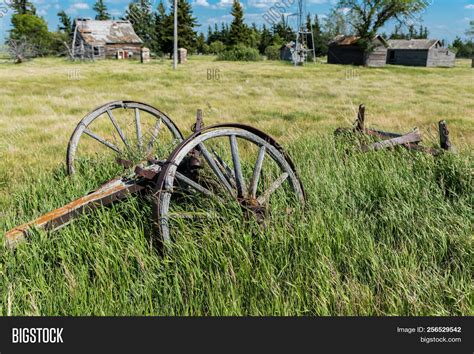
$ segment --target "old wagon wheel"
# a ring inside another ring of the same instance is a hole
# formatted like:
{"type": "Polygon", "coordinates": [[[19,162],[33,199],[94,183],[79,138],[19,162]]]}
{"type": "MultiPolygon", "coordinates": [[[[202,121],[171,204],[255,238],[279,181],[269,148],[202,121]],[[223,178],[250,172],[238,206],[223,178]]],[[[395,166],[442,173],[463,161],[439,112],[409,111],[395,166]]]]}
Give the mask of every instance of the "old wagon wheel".
{"type": "Polygon", "coordinates": [[[67,168],[69,174],[74,174],[82,162],[90,163],[91,161],[102,164],[119,164],[126,167],[130,167],[150,157],[165,160],[173,150],[177,144],[183,140],[182,134],[170,118],[158,109],[144,103],[129,101],[114,101],[97,108],[85,116],[76,127],[69,141],[67,152],[67,168]]]}
{"type": "Polygon", "coordinates": [[[222,210],[232,209],[243,211],[243,216],[253,214],[259,221],[263,221],[272,211],[272,205],[284,214],[292,205],[295,209],[304,205],[304,190],[291,159],[271,137],[254,128],[238,124],[228,124],[208,127],[192,135],[177,147],[164,165],[159,175],[154,203],[154,214],[161,239],[165,242],[176,238],[180,231],[178,226],[191,227],[192,221],[203,217],[218,216],[222,210]],[[193,169],[189,161],[197,156],[199,160],[198,168],[193,169]],[[195,192],[189,199],[190,192],[195,192]]]}

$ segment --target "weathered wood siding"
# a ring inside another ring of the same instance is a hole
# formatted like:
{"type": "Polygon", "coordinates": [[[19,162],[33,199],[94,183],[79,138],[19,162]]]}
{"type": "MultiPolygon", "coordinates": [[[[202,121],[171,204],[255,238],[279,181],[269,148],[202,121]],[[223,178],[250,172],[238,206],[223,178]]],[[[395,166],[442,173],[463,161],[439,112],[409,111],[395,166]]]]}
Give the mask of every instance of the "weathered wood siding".
{"type": "Polygon", "coordinates": [[[432,48],[428,54],[427,67],[454,67],[455,63],[455,54],[447,48],[432,48]]]}
{"type": "Polygon", "coordinates": [[[416,66],[427,66],[428,54],[428,50],[400,49],[389,49],[387,57],[387,63],[395,65],[416,66]]]}
{"type": "Polygon", "coordinates": [[[331,64],[359,65],[364,65],[364,54],[361,48],[357,46],[353,45],[346,45],[344,46],[330,46],[328,49],[328,63],[331,64]]]}
{"type": "Polygon", "coordinates": [[[370,67],[381,67],[385,66],[387,58],[387,48],[384,47],[386,46],[377,46],[366,58],[365,66],[366,65],[370,67]]]}
{"type": "Polygon", "coordinates": [[[378,46],[368,55],[364,54],[363,49],[358,46],[354,45],[349,46],[330,46],[328,50],[328,63],[331,64],[360,65],[365,65],[371,67],[383,67],[386,63],[387,53],[387,49],[383,46],[378,46]]]}
{"type": "Polygon", "coordinates": [[[105,47],[105,58],[110,59],[116,59],[117,57],[117,51],[132,52],[133,54],[132,59],[140,60],[141,49],[141,45],[139,44],[106,44],[105,47]]]}

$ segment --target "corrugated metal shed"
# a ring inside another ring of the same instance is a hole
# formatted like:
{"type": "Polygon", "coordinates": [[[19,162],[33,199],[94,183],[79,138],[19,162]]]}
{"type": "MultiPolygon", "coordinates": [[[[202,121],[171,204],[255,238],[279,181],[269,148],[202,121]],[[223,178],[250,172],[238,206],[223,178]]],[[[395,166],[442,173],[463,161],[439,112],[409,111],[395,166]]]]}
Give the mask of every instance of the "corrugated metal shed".
{"type": "Polygon", "coordinates": [[[132,25],[129,21],[117,20],[110,20],[102,21],[86,19],[78,19],[76,22],[77,29],[83,39],[87,44],[94,45],[117,44],[142,44],[143,42],[137,35],[134,30],[132,25]]]}
{"type": "Polygon", "coordinates": [[[403,49],[424,50],[428,50],[430,49],[438,43],[441,47],[441,44],[439,40],[433,39],[432,40],[428,39],[413,39],[409,40],[388,40],[391,49],[403,49]]]}

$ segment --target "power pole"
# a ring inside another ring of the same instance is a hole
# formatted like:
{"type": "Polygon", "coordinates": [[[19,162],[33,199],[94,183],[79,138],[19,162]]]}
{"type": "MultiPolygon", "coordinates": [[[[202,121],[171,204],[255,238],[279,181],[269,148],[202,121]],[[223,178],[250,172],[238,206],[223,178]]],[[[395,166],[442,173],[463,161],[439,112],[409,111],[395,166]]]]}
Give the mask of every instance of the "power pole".
{"type": "Polygon", "coordinates": [[[174,0],[174,41],[173,60],[173,69],[175,70],[177,69],[177,65],[178,57],[177,59],[178,53],[178,0],[174,0]]]}

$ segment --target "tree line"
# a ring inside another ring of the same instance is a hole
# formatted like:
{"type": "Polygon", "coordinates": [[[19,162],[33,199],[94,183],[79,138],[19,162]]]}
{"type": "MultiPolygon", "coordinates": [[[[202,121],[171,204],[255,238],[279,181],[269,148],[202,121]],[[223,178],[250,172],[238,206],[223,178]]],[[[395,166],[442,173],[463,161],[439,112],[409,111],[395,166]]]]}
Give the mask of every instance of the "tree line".
{"type": "MultiPolygon", "coordinates": [[[[189,0],[180,0],[178,8],[178,46],[186,48],[191,53],[217,54],[237,46],[251,49],[272,59],[277,59],[279,55],[279,48],[283,45],[295,40],[296,34],[283,14],[279,22],[258,26],[254,23],[249,25],[245,21],[244,9],[238,0],[234,0],[231,8],[232,22],[217,24],[207,27],[207,33],[198,33],[197,29],[200,25],[195,17],[189,0]]],[[[340,0],[323,19],[316,15],[307,14],[306,29],[312,35],[307,45],[311,50],[313,45],[317,56],[327,55],[328,42],[338,34],[354,34],[361,37],[361,43],[369,49],[371,40],[388,20],[396,18],[421,11],[427,4],[425,0],[389,0],[381,2],[375,2],[367,0],[340,0]]],[[[33,56],[66,54],[64,43],[71,43],[74,30],[74,20],[63,10],[58,13],[60,25],[56,31],[50,32],[45,19],[39,16],[32,2],[28,0],[11,0],[11,7],[14,12],[12,19],[12,29],[6,43],[12,43],[26,38],[32,49],[33,56]]],[[[166,7],[162,0],[156,8],[152,8],[151,0],[132,0],[121,19],[131,21],[137,34],[152,51],[156,55],[171,55],[173,44],[173,31],[174,5],[172,0],[166,7]]],[[[410,25],[405,32],[399,23],[391,34],[381,34],[387,39],[405,39],[428,38],[429,32],[427,27],[410,25]]],[[[96,20],[108,20],[113,18],[103,0],[97,0],[93,7],[96,20]]],[[[452,46],[463,56],[472,55],[472,40],[464,42],[458,37],[452,46]]]]}

